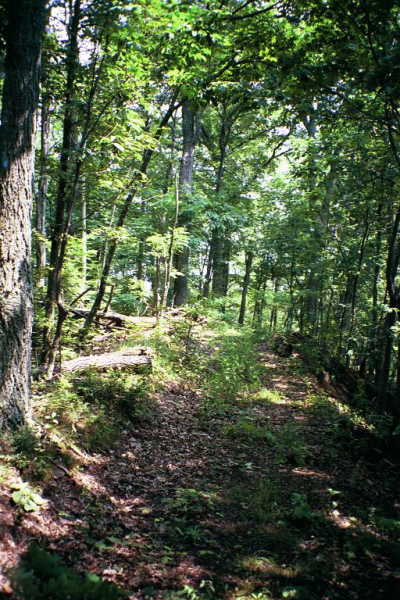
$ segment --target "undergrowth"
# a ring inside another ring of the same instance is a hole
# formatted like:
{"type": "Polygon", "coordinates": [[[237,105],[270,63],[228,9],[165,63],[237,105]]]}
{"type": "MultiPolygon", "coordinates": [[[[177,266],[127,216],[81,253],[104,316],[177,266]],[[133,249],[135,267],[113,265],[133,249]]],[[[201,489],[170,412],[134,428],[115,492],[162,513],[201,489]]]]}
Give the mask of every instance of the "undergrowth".
{"type": "Polygon", "coordinates": [[[47,431],[56,431],[66,438],[78,443],[87,451],[99,451],[106,450],[116,442],[121,428],[151,420],[155,409],[147,395],[146,382],[141,376],[125,374],[118,370],[111,369],[104,373],[88,371],[83,374],[64,376],[38,393],[36,397],[36,414],[47,431]]]}
{"type": "MultiPolygon", "coordinates": [[[[190,468],[177,452],[177,465],[171,464],[172,479],[168,472],[156,474],[164,482],[153,504],[140,505],[142,492],[153,490],[140,477],[121,484],[131,513],[139,518],[131,526],[141,534],[135,542],[135,561],[143,560],[150,571],[157,564],[157,578],[141,589],[142,597],[182,598],[190,600],[278,600],[285,598],[320,600],[336,577],[339,582],[334,600],[349,597],[345,581],[348,571],[357,588],[359,563],[368,570],[376,563],[375,554],[399,551],[395,543],[386,545],[386,540],[399,537],[399,521],[393,509],[362,507],[348,513],[348,505],[356,504],[351,489],[362,490],[364,469],[350,473],[348,500],[342,488],[331,490],[324,472],[332,474],[343,454],[364,448],[382,427],[372,423],[364,408],[350,407],[315,390],[315,380],[303,373],[301,379],[310,392],[301,403],[296,397],[295,412],[291,414],[291,393],[289,385],[284,394],[273,389],[273,368],[267,369],[257,358],[258,337],[247,327],[237,327],[213,307],[205,314],[193,307],[173,318],[165,317],[150,334],[132,330],[124,336],[124,347],[144,345],[154,348],[153,371],[143,376],[112,369],[102,373],[91,371],[61,377],[52,383],[36,384],[33,425],[19,430],[12,439],[13,462],[23,476],[11,489],[9,468],[0,472],[4,485],[8,485],[19,512],[41,510],[54,467],[62,463],[72,470],[75,465],[69,447],[89,453],[114,454],[122,431],[151,441],[153,428],[162,408],[164,390],[184,403],[186,391],[197,408],[193,420],[205,444],[218,440],[220,455],[201,468],[204,474],[186,480],[190,468]],[[198,581],[182,578],[180,587],[169,589],[168,572],[181,564],[190,571],[192,559],[202,573],[198,581]]],[[[31,547],[12,577],[17,590],[23,600],[61,599],[82,600],[122,598],[120,590],[94,576],[73,571],[60,557],[39,547],[31,547]]],[[[100,530],[119,509],[107,499],[85,491],[83,513],[92,550],[107,553],[114,538],[100,530]]],[[[300,369],[298,359],[287,359],[291,369],[300,369]]],[[[125,525],[118,524],[118,534],[126,542],[125,525]]]]}
{"type": "Polygon", "coordinates": [[[21,599],[26,600],[120,600],[128,595],[111,583],[103,581],[96,575],[90,573],[80,574],[64,564],[57,554],[48,552],[34,543],[24,556],[18,568],[13,571],[12,578],[14,588],[21,599]]]}

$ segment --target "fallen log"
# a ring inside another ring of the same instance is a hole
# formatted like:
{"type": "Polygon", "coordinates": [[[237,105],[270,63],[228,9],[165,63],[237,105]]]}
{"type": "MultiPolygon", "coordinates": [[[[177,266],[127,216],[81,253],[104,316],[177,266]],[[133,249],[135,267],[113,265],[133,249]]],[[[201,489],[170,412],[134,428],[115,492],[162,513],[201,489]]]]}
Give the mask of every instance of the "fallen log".
{"type": "MultiPolygon", "coordinates": [[[[156,326],[156,317],[138,317],[130,316],[110,311],[105,313],[99,312],[96,316],[96,322],[101,323],[99,324],[113,325],[117,327],[123,327],[131,324],[132,325],[145,324],[149,326],[156,326]]],[[[69,308],[68,311],[78,318],[86,318],[90,311],[86,309],[76,308],[69,308]]]]}
{"type": "Polygon", "coordinates": [[[145,372],[151,370],[152,364],[151,352],[149,348],[138,347],[120,351],[113,352],[97,355],[93,355],[80,357],[64,362],[62,366],[62,371],[79,371],[89,369],[103,370],[111,368],[126,369],[131,369],[136,371],[145,372]]]}

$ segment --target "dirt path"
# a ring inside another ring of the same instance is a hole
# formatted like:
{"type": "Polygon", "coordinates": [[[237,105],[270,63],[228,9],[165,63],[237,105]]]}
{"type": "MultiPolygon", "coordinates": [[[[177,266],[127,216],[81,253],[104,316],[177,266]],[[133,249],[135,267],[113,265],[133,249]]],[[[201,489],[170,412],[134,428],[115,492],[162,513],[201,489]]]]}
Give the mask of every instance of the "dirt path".
{"type": "Polygon", "coordinates": [[[231,406],[229,411],[205,415],[197,394],[172,382],[154,398],[154,410],[149,421],[134,431],[127,426],[118,445],[106,454],[87,456],[70,474],[55,466],[55,480],[49,481],[46,496],[50,500],[48,509],[21,517],[7,505],[3,513],[4,553],[10,556],[25,547],[28,539],[38,539],[80,570],[92,571],[130,591],[130,600],[186,598],[190,600],[280,600],[288,597],[303,600],[370,599],[397,600],[400,594],[400,549],[395,540],[399,506],[393,496],[395,469],[390,463],[368,461],[368,437],[356,437],[351,417],[336,403],[323,397],[314,379],[296,371],[300,363],[273,355],[265,344],[259,347],[259,360],[263,369],[261,389],[231,406]]]}

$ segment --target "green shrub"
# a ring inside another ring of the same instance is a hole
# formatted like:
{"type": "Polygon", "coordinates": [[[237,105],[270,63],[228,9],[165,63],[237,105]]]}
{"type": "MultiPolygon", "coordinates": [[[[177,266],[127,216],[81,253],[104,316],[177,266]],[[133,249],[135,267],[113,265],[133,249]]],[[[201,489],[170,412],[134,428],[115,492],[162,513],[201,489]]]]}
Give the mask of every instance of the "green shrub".
{"type": "Polygon", "coordinates": [[[13,464],[27,476],[30,480],[45,481],[50,477],[50,464],[49,459],[53,454],[53,449],[50,444],[46,444],[35,431],[28,427],[22,427],[13,434],[13,444],[15,452],[12,456],[13,464]]]}
{"type": "Polygon", "coordinates": [[[301,493],[294,492],[291,496],[291,501],[292,507],[290,515],[293,520],[300,521],[310,521],[316,518],[317,515],[312,510],[310,506],[306,495],[301,493]]]}
{"type": "Polygon", "coordinates": [[[272,444],[276,444],[276,435],[267,427],[263,426],[259,426],[248,420],[242,419],[236,423],[227,425],[223,427],[223,433],[229,437],[240,439],[244,441],[255,441],[266,442],[272,444]]]}
{"type": "Polygon", "coordinates": [[[289,422],[279,429],[277,433],[277,439],[276,443],[277,453],[276,459],[278,463],[283,463],[287,461],[296,466],[304,465],[310,457],[310,451],[306,444],[304,443],[301,431],[294,423],[289,422]]]}
{"type": "Polygon", "coordinates": [[[287,461],[297,466],[302,465],[308,459],[310,452],[308,448],[302,440],[301,433],[294,424],[288,423],[281,428],[272,430],[270,427],[258,425],[247,419],[240,419],[236,423],[225,425],[222,429],[223,433],[229,437],[247,442],[263,442],[275,448],[274,459],[276,463],[281,464],[287,461]]]}
{"type": "Polygon", "coordinates": [[[36,490],[28,483],[20,481],[12,482],[11,487],[14,491],[11,496],[14,503],[21,508],[26,512],[33,512],[37,510],[46,503],[46,502],[36,490]]]}
{"type": "Polygon", "coordinates": [[[127,421],[133,423],[150,421],[154,415],[155,409],[154,403],[147,397],[144,379],[139,376],[125,373],[119,370],[110,370],[104,373],[91,371],[75,376],[71,379],[62,377],[40,397],[38,408],[47,429],[56,429],[68,437],[80,442],[87,450],[103,450],[113,445],[118,438],[121,427],[126,427],[127,421]]]}
{"type": "Polygon", "coordinates": [[[32,457],[38,452],[39,446],[39,440],[36,434],[32,430],[32,429],[26,426],[23,426],[14,433],[13,440],[13,444],[15,449],[17,453],[20,453],[30,457],[32,457]]]}
{"type": "Polygon", "coordinates": [[[236,505],[242,515],[248,520],[254,521],[260,524],[268,523],[275,520],[280,514],[280,502],[281,492],[275,483],[270,480],[262,479],[252,486],[237,486],[232,488],[229,492],[229,500],[236,505]]]}
{"type": "Polygon", "coordinates": [[[207,492],[189,488],[177,488],[174,498],[168,498],[165,502],[168,511],[169,511],[175,516],[196,516],[210,509],[212,509],[215,504],[217,497],[215,493],[211,492],[207,492]]]}
{"type": "Polygon", "coordinates": [[[13,572],[12,577],[13,586],[20,597],[25,600],[116,600],[126,597],[125,593],[110,582],[104,582],[96,575],[87,573],[81,574],[66,566],[58,555],[50,553],[34,544],[29,549],[23,558],[18,568],[13,572]]]}
{"type": "Polygon", "coordinates": [[[253,390],[259,382],[261,372],[261,368],[258,362],[254,346],[254,340],[251,333],[243,331],[241,335],[228,335],[223,337],[220,343],[218,351],[211,357],[207,375],[206,393],[212,404],[224,401],[234,401],[240,393],[248,393],[253,390]]]}

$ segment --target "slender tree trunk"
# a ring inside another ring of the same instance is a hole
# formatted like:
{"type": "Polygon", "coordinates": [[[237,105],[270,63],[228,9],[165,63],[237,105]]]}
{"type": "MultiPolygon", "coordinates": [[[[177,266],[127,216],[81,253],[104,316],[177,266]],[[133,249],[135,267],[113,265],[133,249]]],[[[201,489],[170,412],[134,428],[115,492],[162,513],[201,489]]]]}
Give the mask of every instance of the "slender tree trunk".
{"type": "MultiPolygon", "coordinates": [[[[369,217],[367,211],[365,222],[364,230],[360,245],[358,256],[356,271],[353,278],[353,283],[351,295],[350,308],[350,323],[348,339],[352,338],[355,322],[356,302],[357,298],[358,284],[364,258],[366,241],[367,241],[369,232],[369,217]]],[[[348,352],[346,353],[347,367],[349,364],[350,356],[348,352]]],[[[348,345],[347,350],[350,349],[348,345]]]]}
{"type": "Polygon", "coordinates": [[[290,332],[292,328],[293,323],[294,307],[294,283],[295,263],[295,259],[292,253],[291,260],[290,272],[289,283],[289,306],[286,319],[285,326],[286,331],[290,332]]]}
{"type": "Polygon", "coordinates": [[[246,310],[247,296],[250,280],[252,265],[254,256],[252,251],[246,251],[245,256],[245,270],[242,287],[241,302],[238,323],[242,325],[244,324],[246,310]]]}
{"type": "Polygon", "coordinates": [[[199,276],[198,289],[199,295],[204,294],[204,290],[206,279],[207,270],[209,259],[209,245],[207,245],[204,254],[200,254],[199,259],[199,276]]]}
{"type": "MultiPolygon", "coordinates": [[[[83,327],[81,335],[83,338],[91,326],[100,307],[103,300],[111,267],[117,246],[117,240],[113,239],[110,242],[105,252],[104,260],[97,293],[94,301],[86,319],[83,327]]],[[[143,152],[142,164],[132,184],[132,188],[127,195],[117,220],[116,227],[123,227],[130,208],[132,201],[136,194],[137,188],[141,184],[143,177],[146,173],[153,154],[153,150],[147,149],[143,152]]],[[[177,97],[173,96],[170,106],[160,123],[154,136],[157,140],[161,135],[162,131],[177,108],[175,102],[177,97]]]]}
{"type": "Polygon", "coordinates": [[[277,277],[275,280],[274,287],[274,304],[271,310],[270,319],[270,332],[274,332],[276,330],[278,318],[278,310],[275,297],[279,291],[280,281],[277,277]]]}
{"type": "Polygon", "coordinates": [[[47,376],[51,377],[54,370],[58,341],[60,337],[58,330],[65,319],[64,313],[56,319],[57,310],[61,303],[61,277],[67,243],[67,237],[71,222],[73,205],[76,197],[81,163],[76,154],[75,82],[79,61],[78,33],[81,16],[81,0],[75,0],[70,18],[69,29],[69,42],[66,61],[65,109],[63,123],[63,132],[62,147],[60,157],[60,172],[57,191],[55,217],[51,238],[51,245],[46,303],[46,317],[47,323],[43,333],[43,352],[42,361],[45,365],[47,376]]]}
{"type": "Polygon", "coordinates": [[[42,100],[40,126],[40,148],[38,188],[36,198],[36,204],[35,227],[39,237],[36,244],[36,258],[37,280],[38,288],[45,288],[46,253],[46,221],[47,201],[48,185],[49,179],[47,171],[47,165],[49,145],[50,126],[49,109],[49,100],[47,96],[43,95],[42,100]]]}
{"type": "Polygon", "coordinates": [[[82,250],[82,290],[86,288],[87,278],[88,249],[87,244],[87,208],[86,185],[84,181],[81,186],[81,208],[82,230],[81,236],[82,250]]]}
{"type": "MultiPolygon", "coordinates": [[[[99,310],[105,294],[112,263],[117,246],[117,240],[111,239],[105,251],[103,266],[99,284],[96,296],[91,308],[85,321],[82,333],[83,337],[93,322],[98,311],[99,310]]],[[[126,198],[118,219],[116,226],[117,228],[123,226],[129,210],[132,200],[136,193],[136,187],[129,192],[126,198]]]]}
{"type": "Polygon", "coordinates": [[[225,233],[225,237],[216,239],[214,246],[213,269],[212,291],[213,297],[225,298],[227,294],[229,281],[229,265],[231,249],[231,243],[229,237],[225,233]]]}
{"type": "Polygon", "coordinates": [[[138,252],[136,262],[136,278],[139,280],[143,280],[144,276],[144,265],[145,245],[145,241],[141,239],[140,239],[138,243],[138,252]]]}
{"type": "Polygon", "coordinates": [[[253,311],[252,322],[252,327],[259,327],[261,323],[262,318],[263,302],[263,297],[265,293],[265,288],[267,277],[266,272],[265,265],[260,265],[257,271],[255,289],[255,299],[253,311]]]}
{"type": "Polygon", "coordinates": [[[38,103],[41,42],[45,26],[46,0],[10,0],[5,3],[7,22],[5,33],[6,49],[5,76],[3,89],[0,134],[0,427],[17,425],[29,417],[30,409],[31,337],[32,325],[31,246],[31,233],[30,224],[32,205],[32,189],[35,111],[38,103]]]}
{"type": "Polygon", "coordinates": [[[371,377],[373,376],[376,378],[379,367],[379,361],[377,349],[378,345],[379,330],[378,323],[378,289],[381,269],[380,262],[382,242],[382,212],[383,204],[382,199],[380,199],[377,212],[377,216],[378,228],[375,239],[374,266],[372,284],[372,297],[371,324],[369,329],[368,354],[368,372],[371,377]]]}
{"type": "MultiPolygon", "coordinates": [[[[188,212],[185,208],[185,202],[190,196],[192,190],[194,155],[196,140],[196,117],[193,105],[190,100],[184,100],[182,107],[182,131],[183,143],[179,177],[180,197],[183,208],[179,216],[178,226],[190,226],[188,212]]],[[[186,304],[189,292],[188,285],[189,255],[189,248],[186,247],[175,255],[175,268],[180,274],[175,278],[173,295],[175,306],[181,306],[186,304]]]]}
{"type": "MultiPolygon", "coordinates": [[[[216,226],[213,231],[211,243],[212,269],[212,284],[211,288],[213,297],[222,298],[226,297],[227,286],[229,275],[229,257],[227,266],[225,261],[230,252],[230,242],[226,240],[226,233],[221,227],[216,226]]],[[[228,142],[230,137],[232,122],[227,118],[226,107],[224,107],[219,134],[219,158],[216,176],[215,195],[217,199],[222,189],[228,142]]],[[[225,310],[224,305],[221,310],[225,310]]]]}
{"type": "Polygon", "coordinates": [[[339,335],[338,340],[337,351],[342,357],[345,356],[345,352],[346,350],[343,341],[346,331],[348,331],[350,320],[350,300],[352,293],[354,274],[352,273],[348,273],[346,279],[346,286],[341,298],[339,305],[342,307],[339,321],[339,335]]]}
{"type": "Polygon", "coordinates": [[[161,302],[161,306],[160,315],[167,306],[171,280],[171,275],[173,267],[173,252],[175,240],[175,234],[179,219],[179,213],[180,199],[179,194],[180,192],[179,187],[177,182],[175,189],[175,214],[174,221],[171,228],[170,235],[170,239],[168,247],[168,250],[165,262],[165,267],[163,289],[161,302]]]}
{"type": "Polygon", "coordinates": [[[388,254],[386,268],[386,282],[389,301],[389,310],[386,315],[383,328],[383,338],[382,359],[377,379],[378,381],[378,397],[381,403],[385,404],[386,395],[388,388],[390,373],[394,336],[393,328],[398,319],[398,311],[400,307],[400,287],[397,280],[400,258],[400,242],[399,238],[400,224],[400,206],[396,212],[391,231],[388,249],[388,254]]]}
{"type": "Polygon", "coordinates": [[[213,248],[212,244],[212,240],[210,240],[208,250],[206,261],[206,270],[203,288],[203,297],[208,298],[210,293],[210,289],[212,278],[212,265],[213,261],[212,248],[213,248]]]}
{"type": "Polygon", "coordinates": [[[156,315],[159,316],[160,304],[160,288],[161,276],[160,259],[158,255],[155,259],[155,268],[153,281],[152,285],[153,291],[153,308],[156,315]]]}

